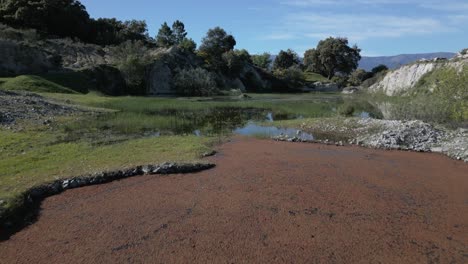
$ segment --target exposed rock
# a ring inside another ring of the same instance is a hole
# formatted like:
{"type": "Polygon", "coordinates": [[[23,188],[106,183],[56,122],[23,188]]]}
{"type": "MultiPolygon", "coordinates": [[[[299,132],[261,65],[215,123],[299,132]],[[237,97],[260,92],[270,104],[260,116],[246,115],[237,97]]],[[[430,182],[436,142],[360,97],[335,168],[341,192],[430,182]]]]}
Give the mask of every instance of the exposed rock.
{"type": "Polygon", "coordinates": [[[369,88],[369,91],[374,92],[382,91],[389,96],[393,96],[405,92],[414,87],[417,83],[425,74],[431,72],[441,65],[434,63],[416,63],[416,64],[404,66],[394,71],[388,73],[381,82],[375,84],[369,88]]]}
{"type": "Polygon", "coordinates": [[[148,94],[153,95],[170,95],[175,94],[175,91],[173,90],[171,82],[173,77],[172,72],[168,65],[161,61],[156,61],[158,62],[153,63],[150,69],[147,80],[147,88],[148,94]]]}
{"type": "Polygon", "coordinates": [[[13,76],[23,74],[38,74],[47,72],[51,70],[58,70],[61,66],[60,59],[56,56],[51,55],[44,51],[19,42],[3,40],[0,40],[0,76],[13,76]]]}
{"type": "Polygon", "coordinates": [[[202,62],[195,56],[191,54],[186,54],[176,47],[172,47],[167,49],[162,48],[152,51],[152,55],[154,58],[154,63],[150,66],[146,77],[147,93],[150,95],[173,95],[177,92],[173,89],[172,80],[176,73],[182,69],[198,67],[202,62]]]}
{"type": "Polygon", "coordinates": [[[336,92],[340,90],[340,88],[338,84],[334,83],[329,83],[315,82],[309,87],[304,90],[310,91],[327,92],[336,92]]]}
{"type": "Polygon", "coordinates": [[[209,157],[213,156],[217,154],[217,151],[213,151],[215,150],[208,152],[207,152],[202,155],[204,157],[209,157]]]}
{"type": "Polygon", "coordinates": [[[400,68],[390,72],[379,82],[369,87],[369,92],[377,92],[382,91],[389,96],[401,95],[410,91],[421,79],[424,75],[437,69],[450,67],[460,71],[466,65],[468,65],[468,60],[461,55],[459,55],[450,60],[443,58],[436,58],[432,60],[421,60],[416,63],[403,66],[400,68]]]}
{"type": "Polygon", "coordinates": [[[351,86],[349,87],[347,87],[343,89],[342,93],[345,94],[353,94],[359,92],[360,88],[359,90],[359,87],[351,86]]]}

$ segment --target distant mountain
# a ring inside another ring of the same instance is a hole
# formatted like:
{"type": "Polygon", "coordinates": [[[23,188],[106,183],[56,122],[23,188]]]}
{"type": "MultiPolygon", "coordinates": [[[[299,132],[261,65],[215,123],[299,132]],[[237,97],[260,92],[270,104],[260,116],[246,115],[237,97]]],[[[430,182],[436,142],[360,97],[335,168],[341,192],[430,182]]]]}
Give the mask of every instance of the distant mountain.
{"type": "Polygon", "coordinates": [[[405,54],[393,56],[371,57],[362,57],[358,67],[364,69],[369,72],[373,68],[381,64],[385,65],[391,69],[396,69],[403,65],[411,63],[417,61],[421,59],[431,59],[439,57],[440,58],[450,58],[454,57],[457,53],[441,52],[436,53],[414,54],[405,54]]]}

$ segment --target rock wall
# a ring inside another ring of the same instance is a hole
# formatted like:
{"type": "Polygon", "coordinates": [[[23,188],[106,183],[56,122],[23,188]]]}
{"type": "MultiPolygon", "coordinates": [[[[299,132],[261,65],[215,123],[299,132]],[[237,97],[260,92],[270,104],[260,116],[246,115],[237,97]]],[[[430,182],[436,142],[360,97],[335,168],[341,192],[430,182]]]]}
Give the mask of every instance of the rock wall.
{"type": "Polygon", "coordinates": [[[94,67],[99,65],[108,64],[106,56],[106,51],[102,48],[96,45],[86,44],[65,39],[54,39],[34,42],[34,43],[10,40],[0,39],[0,76],[15,76],[23,74],[39,74],[53,71],[70,70],[75,70],[94,67]]]}
{"type": "Polygon", "coordinates": [[[425,75],[437,69],[448,67],[451,67],[460,70],[466,65],[468,65],[468,59],[463,55],[460,54],[451,60],[439,59],[435,59],[430,61],[424,60],[418,62],[418,63],[406,65],[400,68],[390,72],[379,82],[369,87],[369,92],[384,92],[386,95],[391,96],[402,95],[410,91],[421,79],[425,75]]]}
{"type": "Polygon", "coordinates": [[[173,89],[172,80],[176,73],[181,69],[197,67],[203,63],[193,55],[185,54],[176,47],[172,47],[167,49],[162,48],[152,51],[152,57],[154,57],[154,63],[149,66],[145,80],[146,80],[147,93],[150,95],[173,95],[177,92],[173,89]]]}
{"type": "Polygon", "coordinates": [[[421,78],[426,74],[441,66],[441,64],[435,63],[416,63],[416,64],[404,66],[398,69],[387,74],[382,81],[370,87],[369,90],[373,92],[383,91],[387,96],[392,96],[403,93],[409,90],[414,87],[421,78]]]}
{"type": "Polygon", "coordinates": [[[60,57],[51,55],[45,51],[17,42],[4,40],[0,40],[0,77],[14,76],[24,74],[37,74],[47,72],[47,71],[60,69],[61,65],[60,57]]]}

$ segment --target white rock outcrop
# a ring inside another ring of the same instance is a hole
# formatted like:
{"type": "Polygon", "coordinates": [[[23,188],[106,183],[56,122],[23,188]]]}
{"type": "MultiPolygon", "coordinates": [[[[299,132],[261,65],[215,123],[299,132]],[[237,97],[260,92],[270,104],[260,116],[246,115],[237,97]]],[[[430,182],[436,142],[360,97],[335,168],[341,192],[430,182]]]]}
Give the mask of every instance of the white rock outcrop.
{"type": "Polygon", "coordinates": [[[460,54],[450,60],[442,59],[438,58],[433,60],[423,60],[416,63],[403,66],[398,69],[391,71],[379,82],[369,87],[369,92],[384,92],[387,96],[392,96],[404,94],[414,88],[424,75],[437,69],[450,67],[460,71],[466,66],[468,65],[468,58],[460,54]]]}
{"type": "Polygon", "coordinates": [[[414,87],[419,80],[426,74],[432,71],[437,68],[442,64],[433,62],[435,63],[418,63],[404,66],[394,71],[390,72],[385,76],[383,80],[375,84],[368,89],[372,92],[382,91],[389,96],[393,96],[407,91],[414,87]]]}

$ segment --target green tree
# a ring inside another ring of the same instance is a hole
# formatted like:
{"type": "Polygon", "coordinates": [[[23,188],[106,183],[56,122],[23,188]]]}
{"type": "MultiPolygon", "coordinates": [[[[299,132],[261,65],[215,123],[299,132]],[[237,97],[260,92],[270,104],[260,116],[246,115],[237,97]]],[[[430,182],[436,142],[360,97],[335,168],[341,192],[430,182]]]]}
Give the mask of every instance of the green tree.
{"type": "Polygon", "coordinates": [[[77,0],[2,0],[0,3],[0,22],[14,27],[29,28],[33,28],[37,30],[62,37],[77,37],[83,40],[87,40],[88,38],[90,19],[85,7],[77,0]]]}
{"type": "Polygon", "coordinates": [[[163,47],[167,48],[173,46],[175,43],[173,32],[166,22],[164,22],[159,30],[157,35],[156,38],[156,42],[159,47],[163,47]]]}
{"type": "Polygon", "coordinates": [[[353,86],[360,86],[364,80],[368,79],[370,77],[369,73],[362,69],[357,69],[351,73],[348,79],[349,84],[353,86]]]}
{"type": "Polygon", "coordinates": [[[209,67],[213,69],[218,71],[224,68],[225,64],[223,60],[222,55],[227,52],[233,50],[236,44],[235,38],[231,35],[227,34],[225,30],[219,27],[215,27],[217,28],[210,29],[207,34],[203,39],[201,45],[199,49],[199,56],[203,58],[209,67]]]}
{"type": "Polygon", "coordinates": [[[345,38],[335,38],[331,37],[324,40],[320,41],[316,49],[312,49],[305,52],[304,57],[304,64],[312,71],[323,75],[330,79],[331,79],[338,73],[345,74],[349,74],[356,69],[361,58],[360,53],[361,50],[355,45],[352,47],[348,46],[348,40],[345,38]]]}
{"type": "Polygon", "coordinates": [[[196,49],[196,45],[197,46],[194,40],[189,38],[184,38],[180,44],[179,43],[179,47],[183,52],[190,53],[194,53],[196,49]]]}
{"type": "Polygon", "coordinates": [[[138,94],[140,95],[145,93],[145,76],[147,68],[153,61],[148,48],[143,41],[127,41],[119,45],[110,48],[111,59],[111,63],[117,67],[122,73],[126,82],[130,94],[138,94]]]}
{"type": "Polygon", "coordinates": [[[371,73],[374,75],[381,72],[389,70],[387,69],[389,68],[385,65],[381,64],[375,67],[371,70],[371,73]]]}
{"type": "Polygon", "coordinates": [[[255,66],[265,69],[268,69],[270,66],[272,61],[271,59],[271,55],[268,53],[264,53],[260,55],[253,55],[252,57],[252,61],[255,66]]]}
{"type": "Polygon", "coordinates": [[[280,69],[283,70],[287,69],[291,67],[299,64],[300,62],[298,55],[293,50],[289,49],[286,51],[281,50],[276,58],[274,62],[273,69],[278,70],[280,69]]]}
{"type": "Polygon", "coordinates": [[[217,88],[214,74],[211,73],[204,69],[200,68],[196,68],[192,69],[184,69],[177,73],[173,81],[174,86],[176,90],[179,95],[188,96],[208,96],[217,94],[219,92],[217,88]]]}
{"type": "Polygon", "coordinates": [[[117,45],[129,40],[135,41],[140,40],[145,41],[149,41],[150,37],[148,35],[147,25],[145,21],[133,20],[123,22],[118,20],[114,18],[110,19],[105,18],[101,18],[96,20],[92,20],[91,25],[91,32],[92,36],[90,42],[101,45],[117,45]]]}
{"type": "Polygon", "coordinates": [[[222,58],[225,64],[225,69],[222,69],[222,71],[232,77],[236,77],[237,76],[241,73],[244,68],[246,64],[250,62],[250,56],[246,50],[233,50],[235,51],[231,51],[225,52],[222,56],[222,58]]]}
{"type": "Polygon", "coordinates": [[[183,42],[185,38],[186,40],[187,33],[185,29],[185,25],[181,21],[177,20],[173,23],[172,27],[172,31],[174,44],[176,44],[178,45],[183,42]]]}

